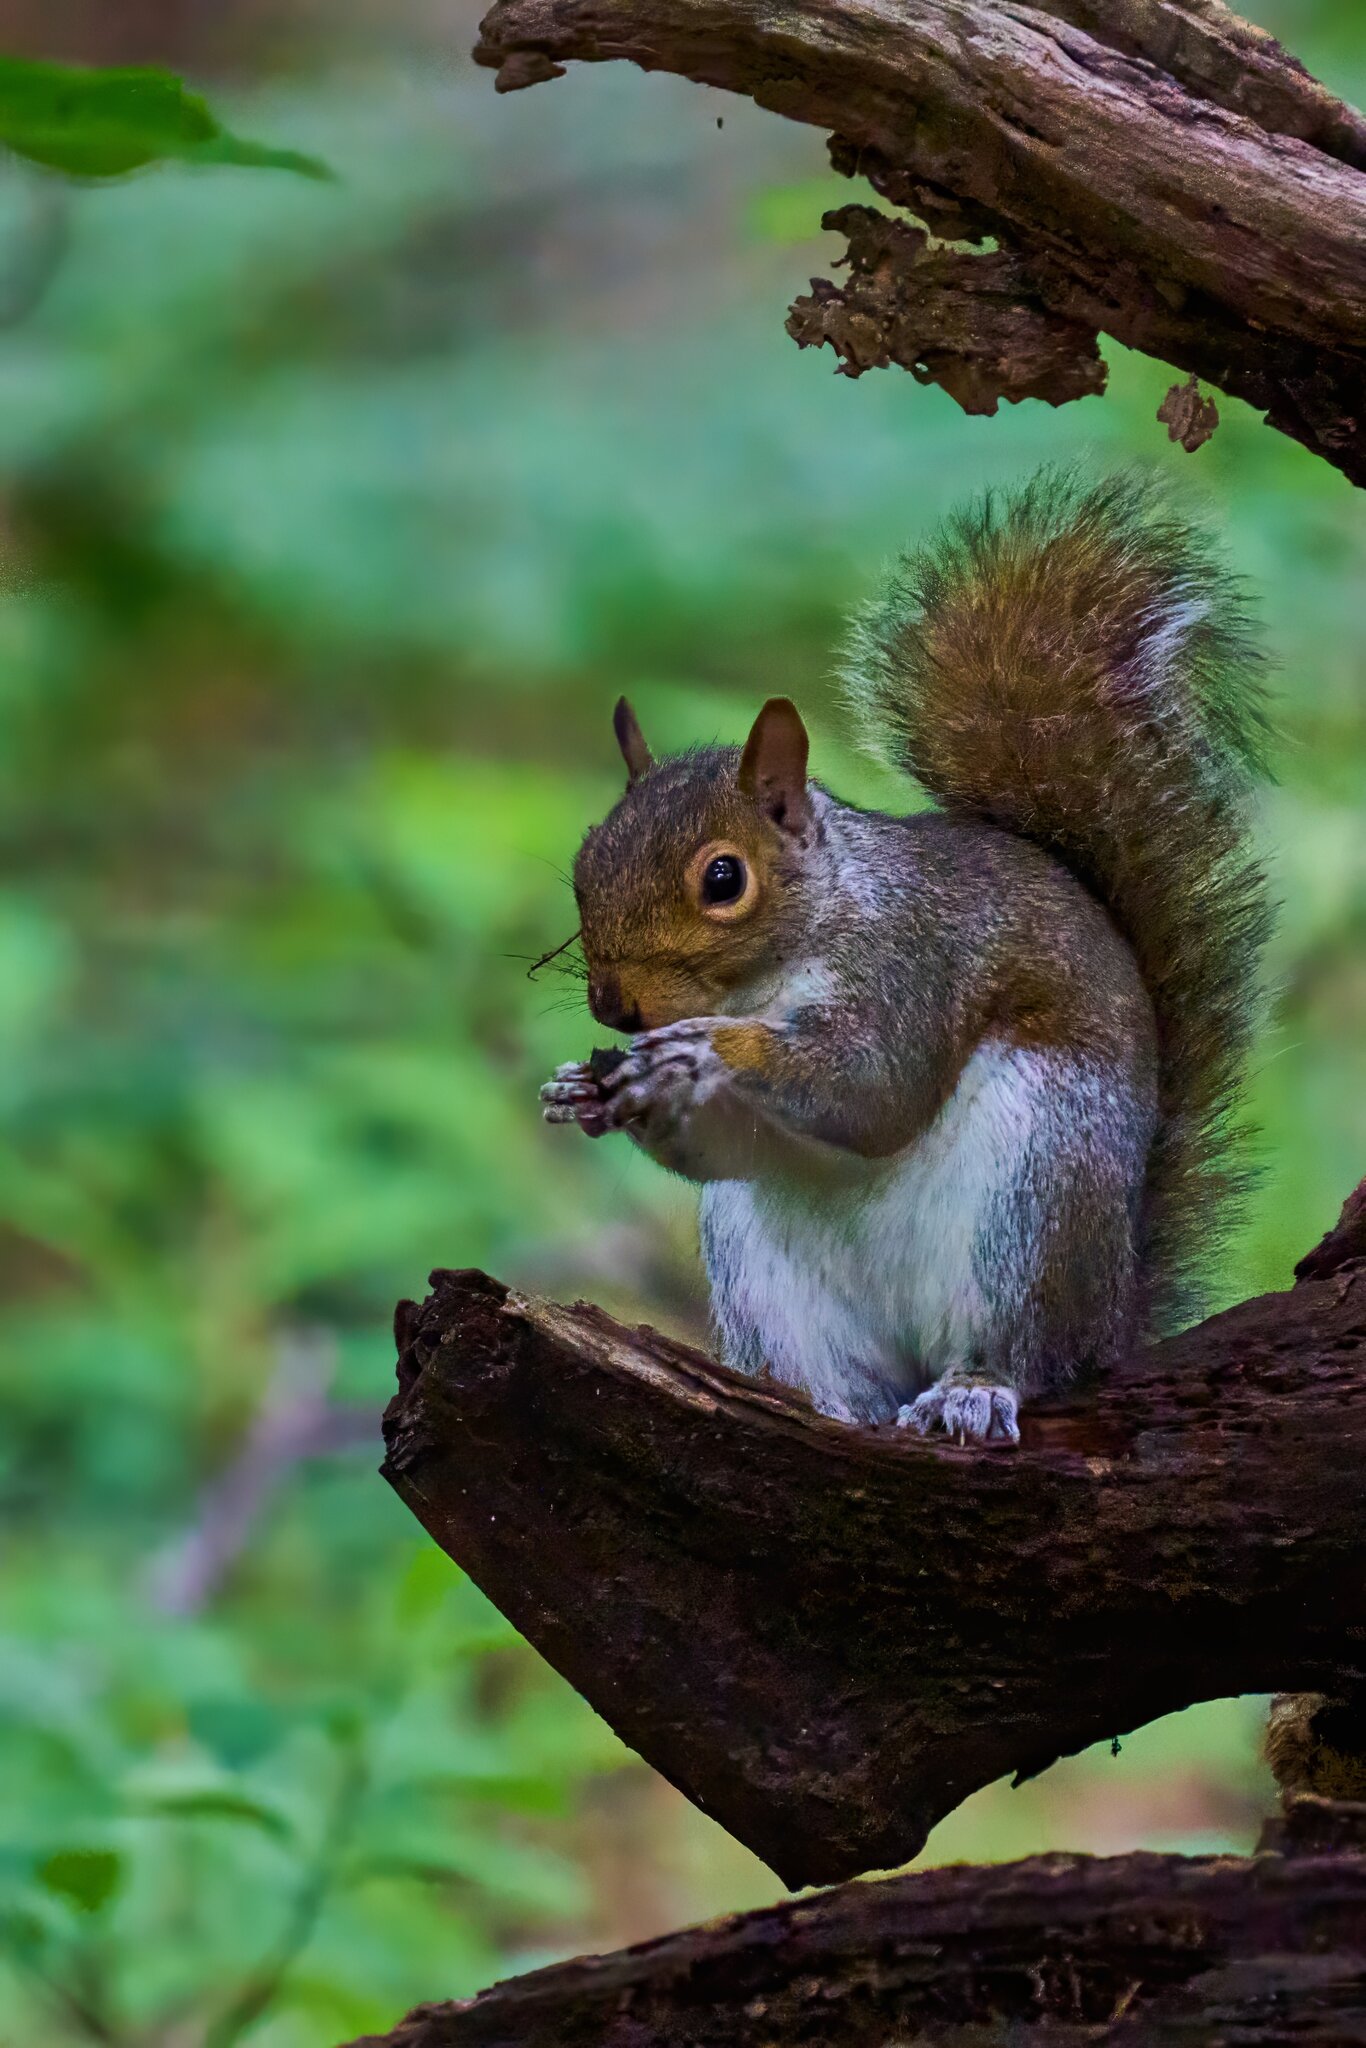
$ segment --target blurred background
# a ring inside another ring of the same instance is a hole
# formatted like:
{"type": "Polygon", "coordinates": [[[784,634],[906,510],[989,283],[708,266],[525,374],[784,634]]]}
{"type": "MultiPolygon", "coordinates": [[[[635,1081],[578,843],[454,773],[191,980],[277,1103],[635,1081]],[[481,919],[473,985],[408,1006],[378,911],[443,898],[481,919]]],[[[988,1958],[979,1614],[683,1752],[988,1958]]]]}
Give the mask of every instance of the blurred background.
{"type": "MultiPolygon", "coordinates": [[[[677,81],[603,66],[504,100],[467,59],[478,10],[461,0],[7,1],[0,52],[175,67],[245,134],[324,156],[338,180],[173,165],[97,186],[0,163],[0,683],[4,869],[0,882],[0,1512],[0,2038],[141,2048],[323,2048],[518,1968],[777,1897],[777,1880],[628,1754],[429,1543],[376,1475],[393,1303],[437,1265],[482,1264],[509,1281],[702,1334],[689,1194],[627,1149],[540,1125],[537,1083],[593,1040],[575,985],[526,964],[574,929],[564,871],[620,785],[610,707],[628,689],[655,747],[741,735],[765,694],[792,691],[812,718],[817,772],[860,800],[903,798],[841,742],[829,679],[842,616],[892,553],[966,492],[1054,457],[1146,458],[1207,503],[1260,598],[1280,672],[1281,770],[1264,822],[1282,904],[1273,1010],[1253,1081],[1266,1178],[1217,1286],[1221,1302],[1282,1284],[1366,1167],[1366,527],[1359,495],[1233,402],[1201,454],[1173,450],[1152,416],[1173,374],[1109,345],[1111,396],[978,421],[896,371],[847,382],[783,335],[785,305],[836,253],[818,218],[851,189],[826,171],[822,136],[677,81]]],[[[1040,1848],[1248,1848],[1271,1793],[1258,1756],[1259,1701],[1198,1708],[1014,1790],[984,1792],[936,1832],[922,1860],[1011,1857],[1040,1848]]],[[[1339,92],[1366,99],[1366,53],[1354,0],[1263,0],[1254,13],[1339,92]]]]}

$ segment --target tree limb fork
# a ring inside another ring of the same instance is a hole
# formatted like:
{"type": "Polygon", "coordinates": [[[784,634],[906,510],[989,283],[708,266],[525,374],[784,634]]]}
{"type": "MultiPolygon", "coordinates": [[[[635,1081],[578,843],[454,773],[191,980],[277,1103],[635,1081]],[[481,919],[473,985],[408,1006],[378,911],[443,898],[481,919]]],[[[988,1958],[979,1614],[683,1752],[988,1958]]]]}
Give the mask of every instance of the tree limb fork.
{"type": "Polygon", "coordinates": [[[974,1791],[1201,1700],[1245,1692],[1359,1693],[1366,1684],[1366,1204],[1359,1193],[1292,1291],[1247,1302],[1131,1359],[1096,1390],[1028,1410],[1018,1451],[972,1450],[829,1421],[781,1388],[747,1379],[648,1329],[626,1330],[594,1308],[532,1302],[479,1273],[435,1273],[426,1303],[400,1307],[400,1388],[386,1416],[387,1477],[432,1535],[633,1748],[796,1887],[908,1861],[937,1822],[974,1791]]]}

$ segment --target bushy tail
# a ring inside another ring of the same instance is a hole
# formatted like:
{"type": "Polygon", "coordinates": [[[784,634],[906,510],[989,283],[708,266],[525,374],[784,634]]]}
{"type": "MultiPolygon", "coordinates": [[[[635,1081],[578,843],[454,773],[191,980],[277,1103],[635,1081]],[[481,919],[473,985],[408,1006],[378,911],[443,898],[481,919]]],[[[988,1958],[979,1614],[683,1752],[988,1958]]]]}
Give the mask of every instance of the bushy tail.
{"type": "Polygon", "coordinates": [[[1270,922],[1264,877],[1248,845],[1248,803],[1267,731],[1258,656],[1250,640],[1237,588],[1202,535],[1164,506],[1148,481],[1127,473],[1093,484],[1046,470],[1016,493],[973,506],[900,564],[884,594],[856,620],[845,678],[867,736],[913,774],[945,808],[977,815],[1046,847],[1107,905],[1133,948],[1156,1010],[1160,1058],[1160,1121],[1149,1169],[1143,1260],[1150,1318],[1162,1328],[1198,1305],[1197,1265],[1225,1223],[1243,1178],[1230,1154],[1235,1095],[1257,1008],[1257,958],[1270,922]]]}

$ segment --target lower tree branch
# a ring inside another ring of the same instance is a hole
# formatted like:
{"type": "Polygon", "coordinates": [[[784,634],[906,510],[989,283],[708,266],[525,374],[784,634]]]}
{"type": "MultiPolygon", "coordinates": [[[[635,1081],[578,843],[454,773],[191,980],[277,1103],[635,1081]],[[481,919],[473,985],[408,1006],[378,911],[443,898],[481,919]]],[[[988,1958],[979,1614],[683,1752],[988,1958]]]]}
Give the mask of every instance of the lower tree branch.
{"type": "Polygon", "coordinates": [[[479,1273],[436,1273],[427,1303],[400,1310],[400,1389],[386,1417],[387,1477],[440,1544],[635,1749],[794,1885],[830,1881],[910,1859],[936,1822],[975,1790],[1012,1771],[1028,1777],[1061,1756],[1200,1700],[1248,1691],[1354,1696],[1366,1684],[1366,1209],[1350,1207],[1294,1291],[1249,1302],[1132,1359],[1095,1391],[1027,1412],[1019,1451],[969,1450],[829,1421],[780,1388],[748,1380],[650,1330],[625,1331],[596,1309],[532,1303],[479,1273]]]}
{"type": "Polygon", "coordinates": [[[822,2048],[970,2048],[1038,2042],[1052,2048],[1206,2048],[1214,2042],[1277,2048],[1290,2041],[1325,2048],[1366,2041],[1366,1807],[1297,1801],[1254,1859],[1048,1856],[990,1869],[952,1868],[854,1886],[678,1934],[612,1955],[584,1958],[496,1986],[468,2002],[420,2007],[388,2037],[352,2048],[721,2048],[822,2044],[822,2048]]]}

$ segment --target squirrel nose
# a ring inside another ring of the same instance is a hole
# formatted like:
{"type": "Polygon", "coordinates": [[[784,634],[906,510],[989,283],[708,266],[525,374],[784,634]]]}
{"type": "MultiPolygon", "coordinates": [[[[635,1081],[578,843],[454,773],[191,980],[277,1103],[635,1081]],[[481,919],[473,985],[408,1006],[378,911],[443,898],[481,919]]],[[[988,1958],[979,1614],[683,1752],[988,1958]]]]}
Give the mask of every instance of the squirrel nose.
{"type": "Polygon", "coordinates": [[[605,973],[592,976],[589,985],[589,1007],[595,1019],[609,1028],[628,1033],[637,1032],[641,1027],[641,1018],[638,1005],[625,1003],[621,987],[615,976],[605,973]]]}

